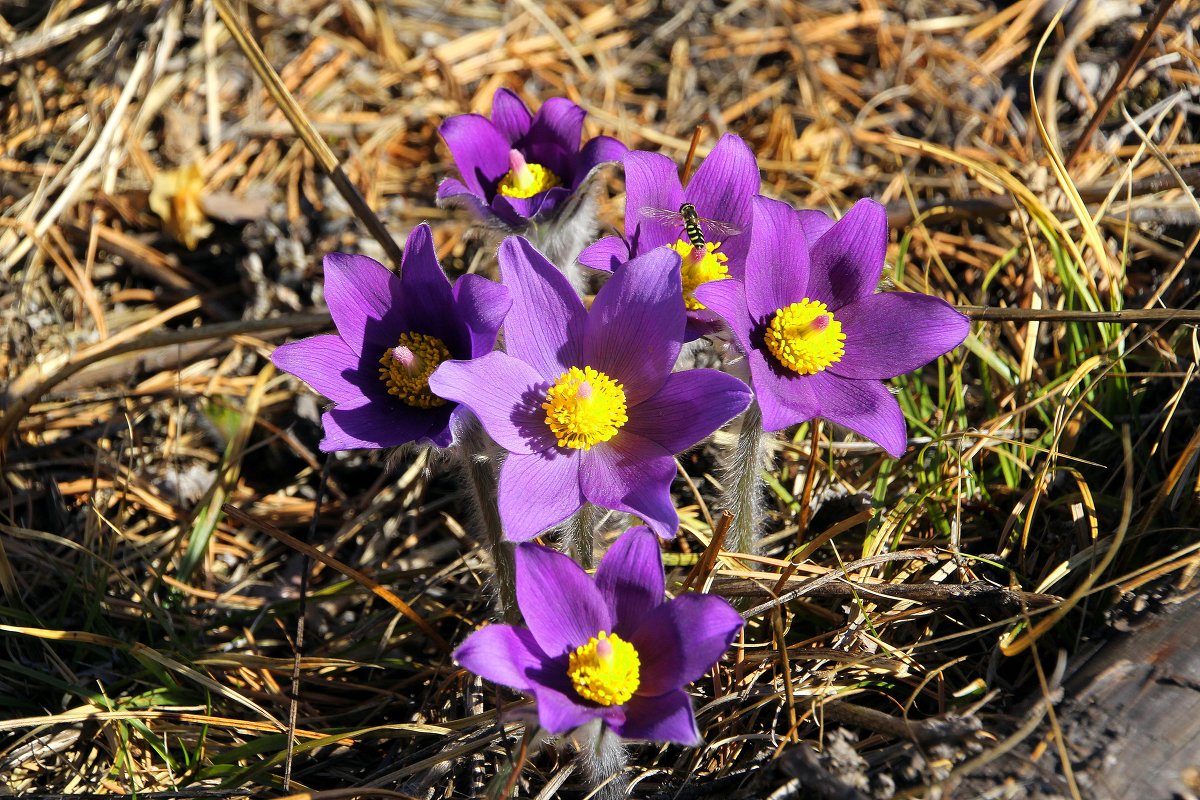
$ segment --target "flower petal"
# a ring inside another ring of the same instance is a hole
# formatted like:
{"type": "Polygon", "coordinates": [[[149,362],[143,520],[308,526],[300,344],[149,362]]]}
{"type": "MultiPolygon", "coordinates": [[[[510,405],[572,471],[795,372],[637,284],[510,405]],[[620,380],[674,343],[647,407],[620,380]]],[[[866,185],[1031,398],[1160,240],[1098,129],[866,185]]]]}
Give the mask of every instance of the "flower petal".
{"type": "Polygon", "coordinates": [[[569,557],[548,547],[524,542],[516,547],[516,590],[518,605],[529,628],[541,649],[550,659],[570,653],[603,631],[612,631],[612,614],[601,592],[585,571],[569,557]]]}
{"type": "Polygon", "coordinates": [[[735,280],[727,279],[703,284],[694,289],[693,296],[700,302],[723,319],[734,334],[738,344],[743,352],[748,352],[752,347],[751,335],[753,324],[747,309],[743,284],[735,280]]]}
{"type": "Polygon", "coordinates": [[[670,497],[670,485],[676,471],[674,457],[655,442],[623,429],[614,439],[596,446],[583,454],[580,472],[580,481],[584,496],[590,501],[602,507],[634,514],[642,518],[657,535],[664,538],[674,537],[678,524],[678,517],[670,497]]]}
{"type": "Polygon", "coordinates": [[[471,633],[453,654],[454,659],[465,668],[492,682],[521,691],[531,690],[533,684],[526,672],[541,668],[547,658],[538,645],[532,633],[528,629],[500,624],[492,624],[471,633]]]}
{"type": "Polygon", "coordinates": [[[494,93],[491,117],[492,122],[511,145],[516,143],[528,133],[533,117],[526,105],[514,92],[506,88],[500,88],[494,93]]]}
{"type": "Polygon", "coordinates": [[[566,519],[584,504],[579,481],[580,459],[577,451],[549,451],[529,454],[512,453],[507,457],[501,469],[499,483],[499,511],[507,539],[518,542],[527,541],[566,519]]]}
{"type": "Polygon", "coordinates": [[[702,744],[703,740],[696,725],[690,696],[682,690],[675,690],[656,696],[635,695],[626,706],[626,717],[622,723],[612,725],[613,731],[623,738],[675,743],[686,746],[696,746],[702,744]]]}
{"type": "Polygon", "coordinates": [[[886,209],[877,202],[865,198],[860,200],[820,238],[810,245],[810,273],[806,296],[826,303],[835,312],[844,306],[874,292],[882,274],[886,253],[888,233],[886,209]]]}
{"type": "Polygon", "coordinates": [[[684,451],[704,439],[747,408],[752,396],[749,387],[739,379],[713,369],[698,369],[671,373],[661,389],[651,398],[629,410],[629,420],[624,429],[656,442],[666,451],[673,454],[684,451]]]}
{"type": "Polygon", "coordinates": [[[586,315],[583,304],[565,276],[524,238],[514,236],[504,240],[500,247],[498,257],[503,281],[512,294],[512,306],[504,325],[506,352],[530,364],[540,375],[549,380],[556,380],[568,367],[580,364],[586,315]]]}
{"type": "Polygon", "coordinates": [[[606,236],[584,249],[576,259],[581,265],[591,268],[611,272],[629,260],[629,249],[624,240],[616,236],[606,236]]]}
{"type": "Polygon", "coordinates": [[[836,424],[841,425],[879,445],[892,456],[898,458],[902,456],[907,446],[905,421],[897,401],[882,383],[872,380],[854,380],[841,377],[827,370],[808,377],[821,402],[820,415],[836,424]]]}
{"type": "Polygon", "coordinates": [[[454,285],[454,300],[458,315],[463,319],[469,332],[470,344],[469,352],[462,356],[476,357],[491,351],[494,347],[498,331],[511,305],[511,296],[507,287],[476,274],[465,274],[454,285]]]}
{"type": "Polygon", "coordinates": [[[847,378],[866,379],[884,379],[911,372],[961,344],[970,330],[970,320],[940,298],[916,293],[889,292],[867,296],[840,309],[836,314],[846,338],[844,343],[845,353],[842,359],[829,367],[829,371],[847,378]]]}
{"type": "Polygon", "coordinates": [[[540,407],[546,392],[545,382],[529,365],[504,353],[491,352],[474,359],[443,362],[429,378],[429,387],[437,396],[465,405],[479,418],[488,434],[500,445],[511,452],[526,453],[545,450],[555,445],[554,437],[545,423],[545,413],[540,407]]]}
{"type": "Polygon", "coordinates": [[[801,209],[796,212],[799,218],[802,230],[806,239],[810,244],[815,242],[822,236],[835,224],[835,220],[824,212],[814,209],[801,209]]]}
{"type": "Polygon", "coordinates": [[[394,447],[438,434],[448,425],[453,407],[448,405],[429,410],[406,407],[401,401],[384,402],[365,400],[360,405],[340,404],[321,415],[325,435],[319,446],[323,452],[361,448],[372,449],[394,447]]]}
{"type": "Polygon", "coordinates": [[[383,264],[365,256],[331,252],[323,258],[325,281],[325,299],[340,336],[353,352],[363,353],[365,344],[380,352],[364,354],[378,359],[386,348],[395,346],[399,334],[411,329],[403,313],[401,280],[383,264]]]}
{"type": "Polygon", "coordinates": [[[584,362],[623,384],[628,404],[631,408],[657,392],[670,373],[681,349],[685,322],[679,254],[667,248],[661,248],[633,259],[616,272],[599,291],[587,316],[583,352],[584,362]]]}
{"type": "Polygon", "coordinates": [[[747,353],[751,374],[751,381],[762,415],[762,424],[765,431],[778,431],[791,425],[809,420],[821,413],[822,402],[814,387],[811,376],[802,376],[789,373],[773,364],[772,356],[754,348],[747,353]]]}
{"type": "Polygon", "coordinates": [[[745,287],[747,308],[751,318],[757,321],[766,321],[778,311],[809,296],[809,248],[795,211],[787,203],[759,196],[754,198],[752,206],[753,222],[745,272],[745,287]]]}
{"type": "Polygon", "coordinates": [[[668,224],[655,218],[652,212],[678,212],[684,198],[676,165],[672,160],[660,154],[641,151],[629,151],[624,160],[626,191],[625,232],[629,242],[630,255],[641,254],[663,245],[675,242],[683,236],[683,222],[668,224]]]}
{"type": "Polygon", "coordinates": [[[456,313],[453,290],[437,258],[429,225],[423,222],[412,229],[407,239],[401,261],[399,305],[404,318],[414,331],[439,338],[454,353],[466,354],[469,347],[469,339],[465,324],[456,313]]]}
{"type": "Polygon", "coordinates": [[[638,628],[644,615],[664,602],[664,573],[662,557],[657,538],[646,526],[637,526],[627,531],[617,539],[605,554],[595,572],[595,584],[613,611],[615,633],[627,640],[638,628]]]}
{"type": "Polygon", "coordinates": [[[450,150],[464,183],[473,193],[485,197],[492,195],[498,182],[509,170],[509,152],[511,148],[509,141],[491,121],[477,114],[465,114],[451,117],[445,120],[439,128],[439,132],[450,150]]]}
{"type": "Polygon", "coordinates": [[[544,102],[533,118],[526,140],[529,146],[539,145],[545,143],[553,143],[570,153],[578,153],[586,111],[566,98],[554,97],[544,102]]]}
{"type": "Polygon", "coordinates": [[[437,205],[441,208],[450,207],[461,207],[470,209],[477,217],[484,220],[493,217],[494,213],[483,196],[474,192],[457,179],[448,177],[442,180],[438,186],[436,194],[437,205]]]}
{"type": "Polygon", "coordinates": [[[541,727],[553,735],[566,733],[598,717],[611,716],[608,709],[581,703],[573,692],[568,693],[544,686],[535,686],[533,691],[537,702],[538,721],[541,727]]]}
{"type": "Polygon", "coordinates": [[[602,164],[618,162],[622,161],[628,151],[627,147],[619,141],[609,136],[597,136],[587,141],[579,152],[572,189],[578,188],[587,178],[591,172],[602,164]]]}
{"type": "Polygon", "coordinates": [[[694,204],[699,215],[714,220],[731,223],[745,229],[751,223],[750,202],[760,189],[760,176],[754,154],[741,138],[731,133],[725,133],[693,175],[684,191],[684,200],[694,204]]]}
{"type": "Polygon", "coordinates": [[[556,186],[527,198],[510,197],[497,194],[492,201],[490,207],[494,213],[514,227],[523,226],[528,220],[540,215],[552,213],[570,197],[570,190],[562,186],[556,186]]]}
{"type": "MultiPolygon", "coordinates": [[[[311,337],[279,346],[271,353],[271,361],[280,369],[298,377],[318,392],[336,403],[360,403],[366,397],[360,384],[366,381],[379,382],[374,369],[367,375],[363,375],[364,370],[360,367],[361,355],[350,350],[340,336],[329,334],[311,337]]],[[[377,366],[375,362],[369,362],[370,367],[377,366]]]]}
{"type": "Polygon", "coordinates": [[[671,600],[648,613],[629,641],[640,654],[644,654],[640,692],[655,694],[683,686],[700,678],[722,657],[744,624],[742,617],[726,600],[715,595],[688,593],[671,600]]]}

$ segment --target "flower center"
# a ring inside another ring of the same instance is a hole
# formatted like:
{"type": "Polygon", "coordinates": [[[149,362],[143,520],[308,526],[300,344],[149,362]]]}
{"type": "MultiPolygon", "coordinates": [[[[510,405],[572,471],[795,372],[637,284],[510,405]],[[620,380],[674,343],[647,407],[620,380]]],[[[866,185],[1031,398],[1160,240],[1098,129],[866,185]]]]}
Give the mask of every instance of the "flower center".
{"type": "Polygon", "coordinates": [[[446,400],[433,394],[428,385],[428,379],[441,363],[452,357],[447,348],[440,339],[420,333],[408,332],[400,335],[398,346],[387,350],[380,359],[379,377],[387,386],[388,393],[397,397],[409,406],[421,408],[431,408],[446,404],[446,400]]]}
{"type": "Polygon", "coordinates": [[[577,694],[602,706],[611,706],[623,704],[631,698],[639,686],[640,659],[635,648],[615,634],[609,635],[603,631],[569,655],[568,674],[577,694]]]}
{"type": "Polygon", "coordinates": [[[764,336],[766,346],[782,366],[800,375],[813,375],[843,358],[845,334],[841,331],[841,325],[823,303],[806,298],[777,311],[768,323],[764,336]]]}
{"type": "Polygon", "coordinates": [[[555,436],[558,446],[589,450],[593,445],[610,440],[628,420],[626,398],[622,385],[591,367],[571,367],[548,389],[546,402],[541,406],[547,413],[546,422],[555,436]]]}
{"type": "Polygon", "coordinates": [[[729,273],[726,266],[727,258],[725,254],[717,252],[721,242],[705,242],[702,249],[697,247],[690,242],[680,239],[668,246],[681,256],[681,268],[684,302],[687,309],[694,311],[702,310],[706,307],[693,297],[693,292],[699,285],[729,277],[729,273]]]}
{"type": "Polygon", "coordinates": [[[501,195],[517,198],[528,198],[561,184],[560,178],[548,169],[538,163],[527,163],[523,155],[514,149],[509,152],[510,170],[500,181],[497,191],[501,195]]]}

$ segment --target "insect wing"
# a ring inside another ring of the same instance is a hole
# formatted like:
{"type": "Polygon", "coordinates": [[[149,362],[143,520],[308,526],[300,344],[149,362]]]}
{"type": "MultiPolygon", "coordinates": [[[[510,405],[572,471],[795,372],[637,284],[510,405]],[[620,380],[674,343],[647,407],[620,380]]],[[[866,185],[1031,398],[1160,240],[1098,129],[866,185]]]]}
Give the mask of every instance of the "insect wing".
{"type": "Polygon", "coordinates": [[[678,211],[673,211],[659,207],[647,206],[639,209],[638,214],[639,218],[655,221],[666,225],[679,226],[683,226],[683,215],[678,211]]]}

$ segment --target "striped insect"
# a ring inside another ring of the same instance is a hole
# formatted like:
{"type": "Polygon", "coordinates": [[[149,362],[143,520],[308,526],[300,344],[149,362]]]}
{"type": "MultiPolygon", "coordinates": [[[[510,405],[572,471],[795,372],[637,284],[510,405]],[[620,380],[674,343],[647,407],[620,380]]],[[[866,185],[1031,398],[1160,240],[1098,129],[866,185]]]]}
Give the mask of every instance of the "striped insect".
{"type": "Polygon", "coordinates": [[[703,252],[707,241],[705,229],[714,237],[724,238],[740,234],[743,229],[733,224],[700,216],[692,203],[683,203],[677,211],[654,207],[644,207],[639,209],[638,216],[644,219],[653,220],[669,226],[681,226],[685,236],[697,251],[703,252]]]}

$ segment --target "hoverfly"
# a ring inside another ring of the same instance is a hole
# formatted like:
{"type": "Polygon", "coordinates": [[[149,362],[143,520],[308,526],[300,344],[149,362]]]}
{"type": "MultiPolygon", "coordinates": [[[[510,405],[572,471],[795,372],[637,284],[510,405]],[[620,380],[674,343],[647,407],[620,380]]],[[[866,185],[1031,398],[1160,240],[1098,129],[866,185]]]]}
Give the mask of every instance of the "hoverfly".
{"type": "Polygon", "coordinates": [[[682,226],[684,233],[694,248],[701,252],[705,249],[706,239],[702,224],[715,237],[724,238],[740,234],[743,229],[730,223],[699,216],[693,204],[684,202],[676,212],[656,207],[642,207],[638,213],[639,217],[656,221],[671,226],[682,226]]]}

